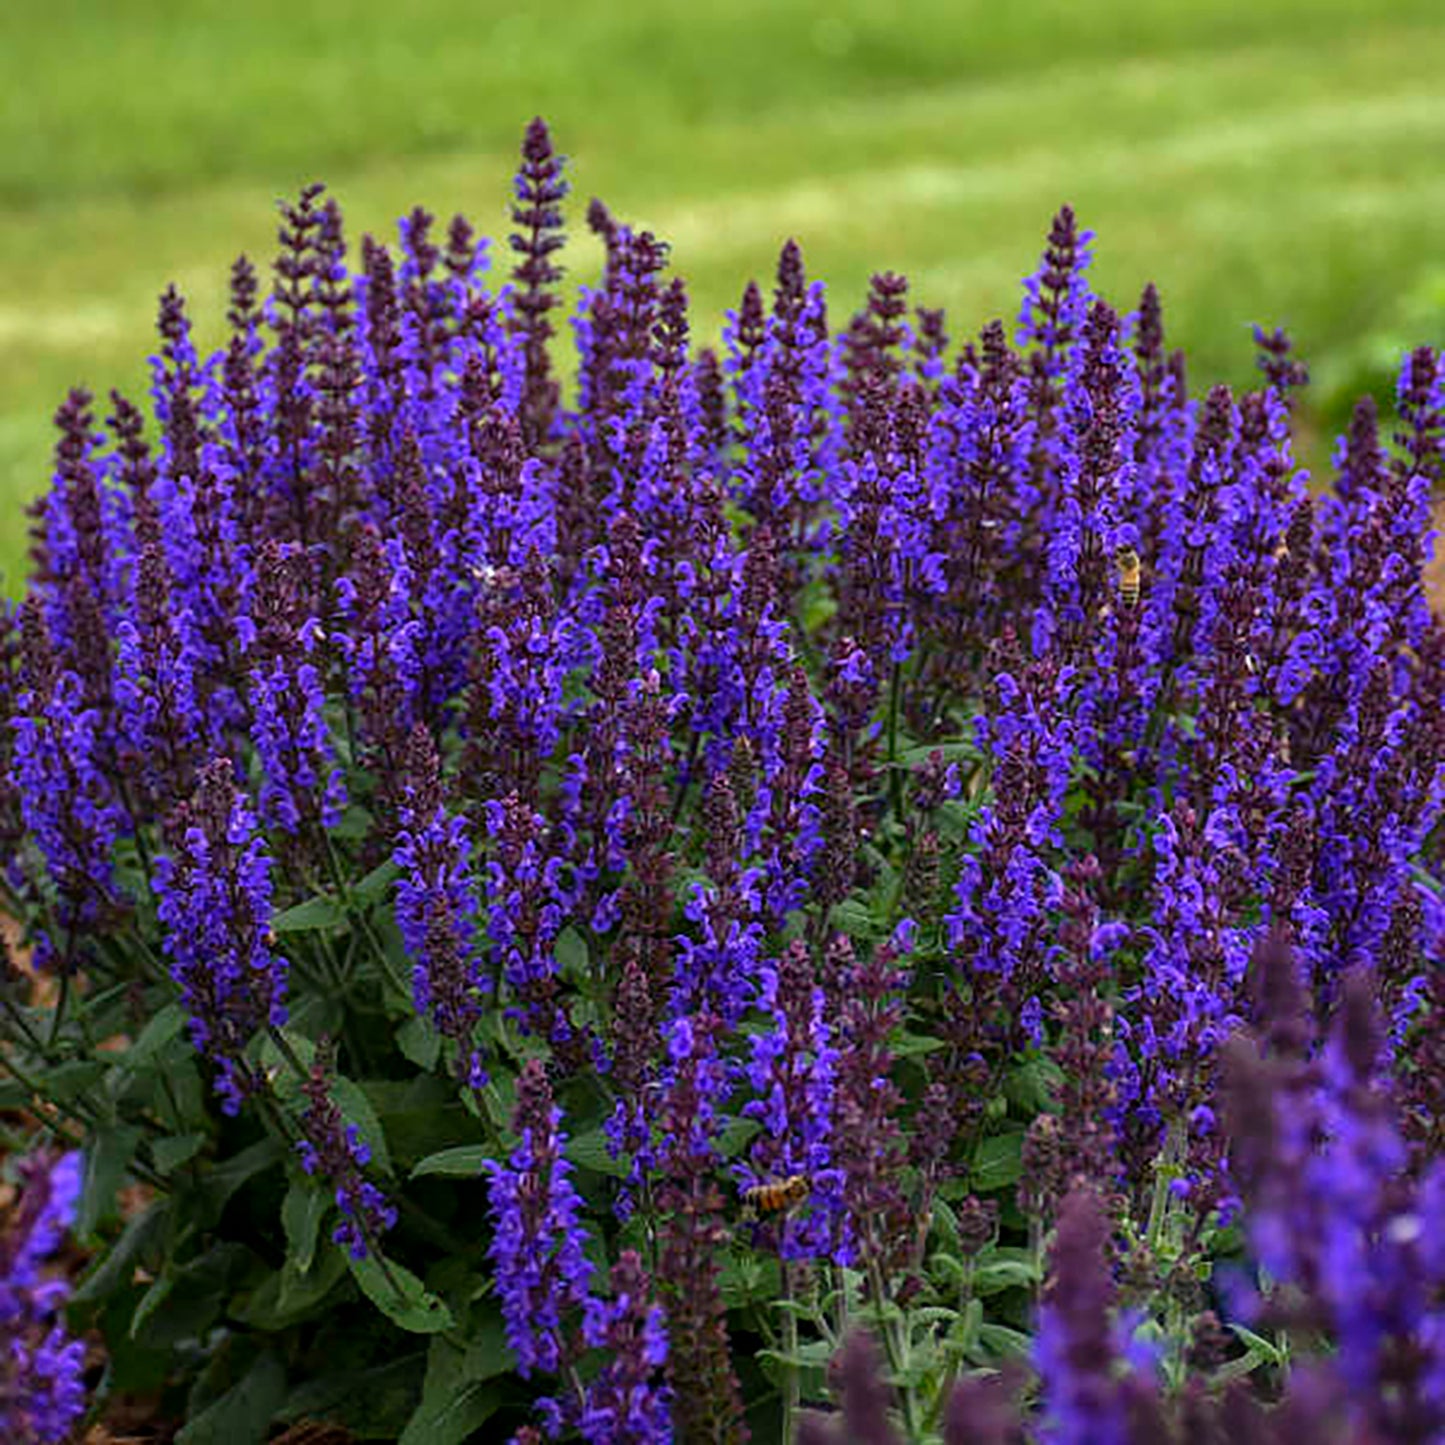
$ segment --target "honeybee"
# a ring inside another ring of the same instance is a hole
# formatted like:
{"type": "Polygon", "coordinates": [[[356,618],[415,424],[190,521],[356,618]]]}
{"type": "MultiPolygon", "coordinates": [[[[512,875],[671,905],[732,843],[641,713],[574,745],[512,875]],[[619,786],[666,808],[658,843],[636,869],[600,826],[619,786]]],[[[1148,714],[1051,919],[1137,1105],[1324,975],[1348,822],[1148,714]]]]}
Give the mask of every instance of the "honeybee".
{"type": "Polygon", "coordinates": [[[1142,576],[1142,565],[1137,551],[1132,547],[1126,545],[1118,548],[1116,555],[1116,563],[1118,574],[1119,595],[1123,606],[1130,609],[1136,607],[1139,601],[1142,576]]]}
{"type": "Polygon", "coordinates": [[[741,1199],[745,1218],[756,1219],[759,1215],[783,1213],[806,1200],[811,1192],[810,1182],[805,1175],[795,1174],[782,1179],[769,1181],[742,1191],[741,1199]]]}

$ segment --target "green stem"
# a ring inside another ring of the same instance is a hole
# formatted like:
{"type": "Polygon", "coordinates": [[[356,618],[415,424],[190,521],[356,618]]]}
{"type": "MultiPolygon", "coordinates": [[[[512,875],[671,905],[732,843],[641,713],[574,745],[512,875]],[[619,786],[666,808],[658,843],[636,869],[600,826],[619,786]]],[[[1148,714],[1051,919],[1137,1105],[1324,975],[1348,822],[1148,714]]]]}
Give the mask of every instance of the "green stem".
{"type": "Polygon", "coordinates": [[[896,1387],[902,1402],[907,1439],[917,1441],[919,1434],[916,1407],[913,1390],[904,1384],[907,1363],[905,1353],[895,1335],[895,1324],[884,1317],[885,1294],[882,1277],[875,1260],[869,1260],[868,1273],[875,1306],[874,1311],[896,1387]]]}
{"type": "MultiPolygon", "coordinates": [[[[936,1395],[925,1417],[925,1428],[931,1432],[936,1428],[951,1395],[962,1358],[962,1352],[950,1355],[936,1395]]],[[[958,1308],[960,1316],[966,1314],[972,1298],[975,1259],[971,1254],[963,1260],[962,1277],[960,1283],[958,1308]]]]}
{"type": "Polygon", "coordinates": [[[0,995],[0,1001],[35,1053],[45,1057],[47,1053],[47,1049],[24,1016],[18,1005],[8,997],[0,995]]]}
{"type": "Polygon", "coordinates": [[[829,1270],[832,1274],[834,1298],[838,1303],[838,1321],[832,1339],[835,1345],[841,1344],[848,1336],[848,1278],[842,1271],[842,1264],[829,1264],[829,1270]]]}
{"type": "Polygon", "coordinates": [[[1168,1218],[1170,1198],[1169,1187],[1173,1177],[1173,1171],[1178,1141],[1177,1126],[1171,1125],[1167,1135],[1165,1145],[1156,1163],[1149,1215],[1146,1230],[1146,1240],[1152,1253],[1157,1255],[1162,1239],[1163,1231],[1168,1218]]]}
{"type": "Polygon", "coordinates": [[[365,911],[359,909],[355,916],[361,927],[385,976],[402,999],[412,999],[412,990],[407,981],[398,974],[385,948],[372,929],[369,917],[365,911]]]}
{"type": "Polygon", "coordinates": [[[55,1008],[52,1013],[48,1041],[48,1051],[53,1052],[57,1047],[69,999],[71,980],[69,972],[62,974],[55,1008]]]}
{"type": "Polygon", "coordinates": [[[4,1067],[31,1095],[34,1099],[48,1103],[60,1113],[69,1118],[87,1132],[96,1124],[96,1119],[85,1115],[69,1103],[48,1099],[45,1090],[4,1052],[0,1050],[0,1067],[4,1067]]]}
{"type": "Polygon", "coordinates": [[[163,958],[154,951],[138,926],[132,925],[130,932],[138,954],[155,982],[169,983],[171,978],[170,971],[163,958]]]}
{"type": "Polygon", "coordinates": [[[500,1133],[491,1113],[485,1094],[485,1089],[469,1089],[469,1094],[473,1107],[473,1111],[481,1124],[486,1135],[486,1144],[491,1158],[500,1160],[506,1157],[506,1151],[500,1133]]]}
{"type": "Polygon", "coordinates": [[[310,1075],[309,1071],[295,1052],[289,1041],[281,1030],[274,1025],[268,1025],[268,1034],[285,1061],[301,1083],[308,1082],[310,1075]]]}
{"type": "Polygon", "coordinates": [[[797,1416],[800,1406],[800,1380],[796,1361],[799,1347],[797,1317],[794,1307],[790,1262],[780,1258],[780,1286],[784,1304],[782,1330],[782,1353],[784,1357],[782,1387],[783,1409],[783,1441],[792,1442],[796,1437],[797,1416]]]}
{"type": "Polygon", "coordinates": [[[901,698],[902,665],[895,660],[891,667],[888,716],[887,760],[889,771],[890,802],[893,815],[897,818],[901,812],[903,785],[902,772],[898,765],[897,739],[901,698]]]}
{"type": "Polygon", "coordinates": [[[452,1232],[446,1225],[404,1195],[396,1195],[396,1201],[400,1211],[417,1233],[434,1245],[452,1255],[464,1255],[473,1245],[452,1232]]]}
{"type": "Polygon", "coordinates": [[[144,830],[122,773],[118,769],[115,778],[119,796],[123,809],[134,825],[133,839],[135,843],[148,896],[154,902],[155,897],[152,858],[144,836],[144,830]]]}
{"type": "MultiPolygon", "coordinates": [[[[80,1128],[82,1134],[79,1139],[73,1137],[42,1111],[37,1111],[35,1116],[39,1124],[71,1148],[83,1148],[87,1138],[99,1122],[98,1117],[89,1117],[70,1104],[48,1098],[43,1088],[15,1063],[4,1050],[0,1050],[0,1065],[16,1079],[35,1099],[46,1103],[80,1128]]],[[[157,1171],[133,1157],[129,1165],[130,1171],[142,1181],[163,1192],[169,1192],[169,1182],[157,1171]]]]}

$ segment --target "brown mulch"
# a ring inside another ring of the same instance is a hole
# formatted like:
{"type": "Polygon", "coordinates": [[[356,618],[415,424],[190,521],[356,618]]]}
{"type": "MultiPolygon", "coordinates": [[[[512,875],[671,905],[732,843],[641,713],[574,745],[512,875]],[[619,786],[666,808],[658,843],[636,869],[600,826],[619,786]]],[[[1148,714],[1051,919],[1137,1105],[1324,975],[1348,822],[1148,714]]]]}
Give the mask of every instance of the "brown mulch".
{"type": "MultiPolygon", "coordinates": [[[[130,1423],[117,1419],[94,1426],[84,1437],[80,1445],[159,1445],[172,1439],[176,1427],[158,1427],[141,1418],[130,1423]]],[[[269,1445],[353,1445],[354,1437],[342,1427],[311,1421],[302,1421],[271,1437],[269,1445]]]]}

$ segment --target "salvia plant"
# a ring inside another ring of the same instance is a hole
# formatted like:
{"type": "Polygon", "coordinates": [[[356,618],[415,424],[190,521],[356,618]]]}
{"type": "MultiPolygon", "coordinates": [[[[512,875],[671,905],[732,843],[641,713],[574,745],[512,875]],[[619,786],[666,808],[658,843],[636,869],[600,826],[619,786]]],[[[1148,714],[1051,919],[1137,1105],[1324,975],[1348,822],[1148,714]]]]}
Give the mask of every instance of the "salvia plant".
{"type": "Polygon", "coordinates": [[[73,391],[60,408],[54,484],[34,508],[29,587],[0,617],[0,811],[5,909],[21,931],[3,994],[3,1110],[16,1199],[0,1250],[4,1438],[49,1441],[130,1396],[198,1442],[303,1439],[614,1442],[1437,1442],[1445,1439],[1445,848],[1445,629],[1423,591],[1432,491],[1445,481],[1445,364],[1426,348],[1406,358],[1392,423],[1363,402],[1320,485],[1294,459],[1290,409],[1305,376],[1282,333],[1259,331],[1259,387],[1191,395],[1152,287],[1123,315],[1089,290],[1090,235],[1061,209],[1017,320],[957,344],[897,274],[876,275],[862,309],[839,322],[789,242],[770,295],[749,284],[716,349],[698,348],[662,242],[591,203],[606,269],[562,319],[563,164],[540,120],[527,129],[505,261],[460,216],[442,233],[424,210],[348,252],[337,205],[315,186],[283,208],[273,284],[235,263],[226,346],[200,355],[179,293],[164,293],[148,405],[73,391]],[[70,1302],[44,1265],[74,1214],[70,1302]]]}

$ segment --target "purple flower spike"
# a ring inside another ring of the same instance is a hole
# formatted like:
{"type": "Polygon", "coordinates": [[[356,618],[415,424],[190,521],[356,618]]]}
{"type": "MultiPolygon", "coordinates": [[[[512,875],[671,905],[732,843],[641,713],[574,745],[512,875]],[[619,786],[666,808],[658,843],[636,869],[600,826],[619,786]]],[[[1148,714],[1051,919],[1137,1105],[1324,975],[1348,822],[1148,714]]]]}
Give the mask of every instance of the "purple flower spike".
{"type": "Polygon", "coordinates": [[[35,1155],[21,1163],[23,1193],[0,1238],[0,1430],[19,1445],[56,1445],[70,1438],[70,1430],[85,1410],[84,1343],[69,1337],[57,1317],[69,1291],[65,1280],[46,1276],[46,1264],[73,1223],[81,1194],[82,1159],[74,1153],[51,1159],[35,1155]]]}
{"type": "Polygon", "coordinates": [[[611,1296],[606,1300],[587,1300],[582,1333],[588,1347],[604,1350],[606,1362],[599,1376],[589,1385],[578,1429],[589,1445],[666,1445],[673,1440],[669,1391],[654,1378],[667,1360],[667,1339],[661,1307],[649,1303],[651,1283],[635,1251],[624,1251],[610,1273],[611,1296]]]}
{"type": "Polygon", "coordinates": [[[491,982],[482,974],[474,940],[472,885],[465,819],[447,813],[439,761],[430,731],[418,724],[407,741],[400,791],[405,799],[393,859],[401,874],[397,886],[396,917],[411,962],[415,1007],[456,1050],[456,1071],[470,1088],[480,1088],[488,1078],[473,1037],[491,982]]]}
{"type": "Polygon", "coordinates": [[[155,882],[160,920],[165,930],[163,947],[189,1017],[191,1041],[216,1069],[216,1087],[227,1113],[237,1113],[242,1100],[258,1083],[243,1053],[257,1030],[286,1023],[287,966],[270,931],[272,864],[245,796],[235,787],[230,761],[222,757],[202,768],[192,800],[177,807],[167,822],[168,851],[155,861],[155,882]]]}
{"type": "Polygon", "coordinates": [[[370,1161],[370,1151],[354,1125],[347,1125],[330,1093],[330,1052],[324,1040],[319,1044],[308,1077],[301,1087],[307,1102],[301,1118],[303,1137],[296,1145],[304,1172],[327,1181],[333,1187],[335,1203],[343,1218],[333,1231],[333,1241],[347,1249],[353,1259],[365,1259],[379,1237],[395,1225],[398,1213],[378,1188],[364,1178],[362,1171],[370,1161]]]}
{"type": "Polygon", "coordinates": [[[556,1375],[573,1350],[572,1317],[583,1306],[592,1269],[584,1254],[586,1235],[580,1221],[581,1201],[569,1178],[572,1167],[563,1156],[567,1138],[541,1061],[533,1059],[525,1065],[520,1076],[513,1127],[521,1142],[505,1162],[488,1161],[490,1208],[494,1234],[488,1253],[495,1273],[508,1340],[517,1357],[519,1373],[527,1379],[536,1371],[556,1375]]]}

